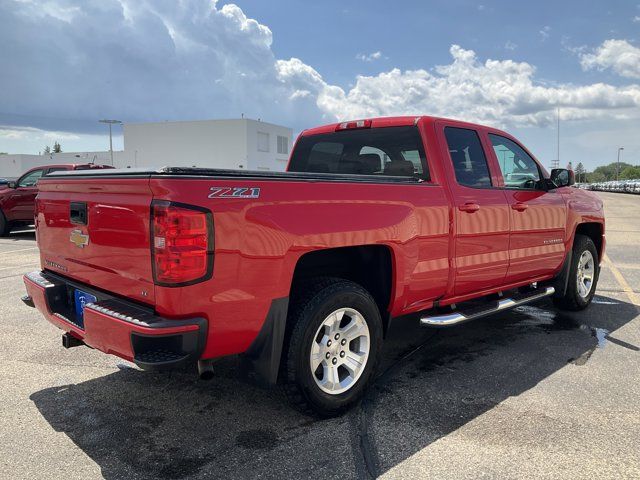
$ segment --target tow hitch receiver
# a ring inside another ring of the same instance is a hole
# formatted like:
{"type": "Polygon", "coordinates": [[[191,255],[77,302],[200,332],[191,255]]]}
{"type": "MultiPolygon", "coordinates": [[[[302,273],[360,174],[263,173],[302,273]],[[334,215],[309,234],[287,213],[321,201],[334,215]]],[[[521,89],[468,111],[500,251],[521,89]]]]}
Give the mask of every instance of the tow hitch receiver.
{"type": "Polygon", "coordinates": [[[85,345],[83,341],[73,336],[69,333],[65,333],[62,337],[62,344],[64,348],[68,349],[74,347],[82,346],[85,345]]]}
{"type": "Polygon", "coordinates": [[[22,296],[21,299],[25,305],[26,305],[32,308],[35,308],[35,305],[33,300],[31,296],[25,295],[26,296],[22,296]]]}

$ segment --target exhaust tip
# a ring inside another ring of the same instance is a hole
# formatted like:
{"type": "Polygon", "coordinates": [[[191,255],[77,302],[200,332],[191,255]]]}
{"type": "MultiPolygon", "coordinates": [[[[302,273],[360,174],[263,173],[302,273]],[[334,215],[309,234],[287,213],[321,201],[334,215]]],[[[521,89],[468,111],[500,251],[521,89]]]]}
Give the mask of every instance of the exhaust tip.
{"type": "Polygon", "coordinates": [[[213,366],[213,360],[199,360],[197,365],[198,369],[199,379],[206,381],[213,379],[214,375],[213,366]]]}

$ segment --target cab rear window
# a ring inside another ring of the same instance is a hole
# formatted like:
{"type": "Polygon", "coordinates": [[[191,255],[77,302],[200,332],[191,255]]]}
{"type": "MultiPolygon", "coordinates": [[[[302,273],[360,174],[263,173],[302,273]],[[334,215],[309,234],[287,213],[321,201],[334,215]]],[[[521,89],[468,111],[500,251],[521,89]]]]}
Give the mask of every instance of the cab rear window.
{"type": "Polygon", "coordinates": [[[392,127],[341,131],[300,137],[292,156],[288,171],[293,172],[343,174],[416,177],[426,180],[430,179],[421,137],[417,128],[413,126],[404,126],[400,127],[392,127]]]}

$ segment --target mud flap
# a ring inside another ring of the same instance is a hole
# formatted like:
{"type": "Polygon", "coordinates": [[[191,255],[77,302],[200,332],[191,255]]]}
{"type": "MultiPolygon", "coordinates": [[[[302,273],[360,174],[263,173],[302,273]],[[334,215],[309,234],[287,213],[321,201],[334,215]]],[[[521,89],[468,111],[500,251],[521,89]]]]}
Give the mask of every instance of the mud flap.
{"type": "Polygon", "coordinates": [[[568,250],[563,266],[559,274],[553,279],[551,284],[555,289],[555,294],[552,296],[555,298],[563,298],[565,295],[567,290],[572,258],[572,250],[568,250]]]}
{"type": "Polygon", "coordinates": [[[289,298],[285,297],[273,300],[262,328],[254,341],[246,352],[240,356],[240,371],[243,376],[263,386],[271,386],[276,384],[280,365],[280,361],[284,339],[289,298]]]}

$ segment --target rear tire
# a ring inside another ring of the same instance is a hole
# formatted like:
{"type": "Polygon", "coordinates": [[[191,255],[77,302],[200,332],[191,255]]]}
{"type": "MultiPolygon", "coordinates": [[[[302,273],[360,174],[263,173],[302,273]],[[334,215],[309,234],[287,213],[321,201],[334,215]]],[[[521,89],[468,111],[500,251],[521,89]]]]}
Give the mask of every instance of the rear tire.
{"type": "Polygon", "coordinates": [[[0,237],[8,236],[11,230],[10,225],[1,209],[0,212],[0,237]]]}
{"type": "Polygon", "coordinates": [[[559,298],[554,298],[554,304],[560,309],[572,311],[577,311],[585,309],[591,302],[594,296],[600,271],[598,253],[596,248],[591,238],[583,235],[577,234],[574,241],[568,279],[567,287],[564,296],[559,298]]]}
{"type": "Polygon", "coordinates": [[[382,343],[382,321],[376,302],[366,290],[354,282],[335,278],[316,279],[300,288],[293,294],[288,319],[288,328],[283,351],[283,391],[293,407],[306,413],[315,413],[323,417],[335,416],[344,412],[361,398],[374,373],[382,343]]]}

